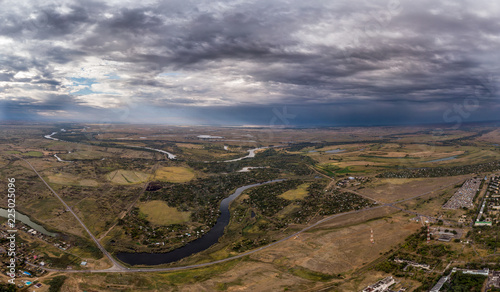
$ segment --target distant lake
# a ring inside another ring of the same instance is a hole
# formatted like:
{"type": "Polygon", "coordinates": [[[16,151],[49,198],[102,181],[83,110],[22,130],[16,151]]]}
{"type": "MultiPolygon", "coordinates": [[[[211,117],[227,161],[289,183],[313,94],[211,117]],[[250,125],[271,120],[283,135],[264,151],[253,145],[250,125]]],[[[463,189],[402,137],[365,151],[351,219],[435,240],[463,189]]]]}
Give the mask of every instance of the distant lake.
{"type": "Polygon", "coordinates": [[[345,149],[334,149],[336,150],[330,150],[324,152],[326,153],[338,153],[346,151],[345,149]]]}
{"type": "Polygon", "coordinates": [[[448,157],[434,160],[429,161],[425,161],[426,163],[429,162],[438,162],[443,161],[452,160],[457,158],[457,156],[450,156],[452,157],[448,157]]]}
{"type": "MultiPolygon", "coordinates": [[[[47,231],[43,226],[42,226],[38,224],[31,221],[29,217],[23,214],[16,211],[15,215],[16,219],[16,222],[19,221],[27,225],[37,231],[43,234],[50,236],[55,236],[58,234],[47,231]]],[[[0,215],[1,217],[8,218],[8,213],[7,209],[1,208],[0,209],[0,215]]]]}
{"type": "Polygon", "coordinates": [[[203,135],[198,135],[197,137],[201,139],[222,139],[225,137],[219,136],[203,135]]]}

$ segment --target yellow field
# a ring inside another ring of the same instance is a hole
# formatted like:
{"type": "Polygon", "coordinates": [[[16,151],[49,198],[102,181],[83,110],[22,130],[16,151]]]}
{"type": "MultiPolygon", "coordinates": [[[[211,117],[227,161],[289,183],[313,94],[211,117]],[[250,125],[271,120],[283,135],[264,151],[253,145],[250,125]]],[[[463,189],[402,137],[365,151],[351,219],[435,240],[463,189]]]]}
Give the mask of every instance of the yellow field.
{"type": "Polygon", "coordinates": [[[159,200],[155,200],[139,204],[140,213],[141,212],[147,216],[147,220],[154,224],[159,225],[179,224],[191,221],[190,220],[190,216],[191,212],[182,212],[177,210],[176,208],[170,207],[163,201],[159,200]]]}
{"type": "Polygon", "coordinates": [[[81,180],[76,176],[66,173],[56,173],[58,174],[53,174],[48,176],[49,181],[53,183],[67,185],[72,185],[91,186],[97,186],[100,184],[96,181],[91,179],[83,179],[81,180]]]}
{"type": "Polygon", "coordinates": [[[297,187],[296,189],[290,190],[278,196],[280,197],[289,200],[294,200],[303,199],[308,193],[307,188],[308,188],[310,184],[308,183],[304,183],[297,187]]]}
{"type": "Polygon", "coordinates": [[[111,181],[118,184],[131,184],[140,183],[145,181],[148,179],[149,175],[145,173],[134,171],[124,170],[120,169],[112,172],[106,175],[106,178],[111,181]]]}
{"type": "Polygon", "coordinates": [[[183,167],[164,167],[157,170],[155,176],[156,174],[156,179],[175,183],[180,183],[187,182],[195,178],[195,174],[191,169],[183,167]]]}

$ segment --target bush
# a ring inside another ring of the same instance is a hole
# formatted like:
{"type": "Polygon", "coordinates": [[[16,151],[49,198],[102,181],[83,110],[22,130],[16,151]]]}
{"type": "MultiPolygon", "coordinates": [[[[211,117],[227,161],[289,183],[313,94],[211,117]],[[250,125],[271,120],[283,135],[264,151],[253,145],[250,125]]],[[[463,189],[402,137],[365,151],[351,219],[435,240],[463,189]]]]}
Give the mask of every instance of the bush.
{"type": "Polygon", "coordinates": [[[64,283],[67,278],[66,276],[57,276],[53,278],[48,282],[48,285],[50,285],[49,290],[49,292],[56,292],[60,291],[64,283]]]}

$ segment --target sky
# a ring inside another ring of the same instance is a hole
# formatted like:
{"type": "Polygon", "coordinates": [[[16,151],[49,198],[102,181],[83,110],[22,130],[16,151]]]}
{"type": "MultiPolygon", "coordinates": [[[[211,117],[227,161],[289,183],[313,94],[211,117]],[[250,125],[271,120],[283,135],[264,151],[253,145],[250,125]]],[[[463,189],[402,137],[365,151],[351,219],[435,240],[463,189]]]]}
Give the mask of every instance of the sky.
{"type": "Polygon", "coordinates": [[[144,123],[288,126],[324,126],[446,123],[457,126],[464,122],[499,119],[499,97],[500,1],[405,1],[401,0],[337,1],[188,1],[144,1],[22,1],[0,0],[0,120],[144,123]]]}

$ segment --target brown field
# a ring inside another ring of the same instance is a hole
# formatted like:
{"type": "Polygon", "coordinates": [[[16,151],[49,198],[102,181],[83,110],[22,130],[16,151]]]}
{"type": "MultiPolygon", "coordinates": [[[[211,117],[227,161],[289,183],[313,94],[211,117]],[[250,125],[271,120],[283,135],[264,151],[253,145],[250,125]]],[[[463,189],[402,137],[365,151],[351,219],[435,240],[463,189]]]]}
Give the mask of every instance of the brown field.
{"type": "Polygon", "coordinates": [[[254,254],[247,260],[238,260],[201,269],[169,273],[139,274],[123,274],[120,279],[115,276],[72,274],[64,287],[75,287],[85,283],[85,287],[102,291],[112,291],[118,289],[130,289],[141,290],[155,288],[151,291],[213,291],[217,290],[234,291],[283,291],[286,287],[287,291],[307,291],[316,287],[322,287],[326,283],[312,279],[314,273],[326,275],[342,273],[347,276],[342,285],[342,291],[358,291],[383,274],[378,272],[359,275],[354,271],[377,258],[419,228],[420,224],[411,222],[399,213],[395,214],[393,209],[380,208],[362,213],[342,216],[301,235],[254,254]],[[375,245],[370,243],[370,229],[374,230],[375,245]],[[376,219],[388,215],[386,218],[376,219]],[[299,273],[294,271],[304,271],[299,273]]]}
{"type": "Polygon", "coordinates": [[[427,192],[439,189],[451,184],[460,184],[466,179],[470,177],[470,175],[463,175],[465,176],[451,177],[428,178],[404,179],[380,179],[365,186],[366,187],[357,191],[382,203],[394,202],[427,192]]]}
{"type": "Polygon", "coordinates": [[[477,140],[482,141],[494,143],[499,144],[500,142],[500,130],[498,129],[496,130],[494,130],[485,134],[484,134],[478,138],[477,139],[477,140]]]}
{"type": "Polygon", "coordinates": [[[398,206],[411,211],[417,212],[421,214],[430,215],[438,217],[442,215],[442,218],[454,221],[458,221],[459,217],[467,212],[461,209],[453,210],[443,209],[442,207],[447,200],[453,195],[457,188],[450,186],[450,187],[440,191],[432,193],[428,195],[413,200],[398,204],[396,205],[398,206]]]}

